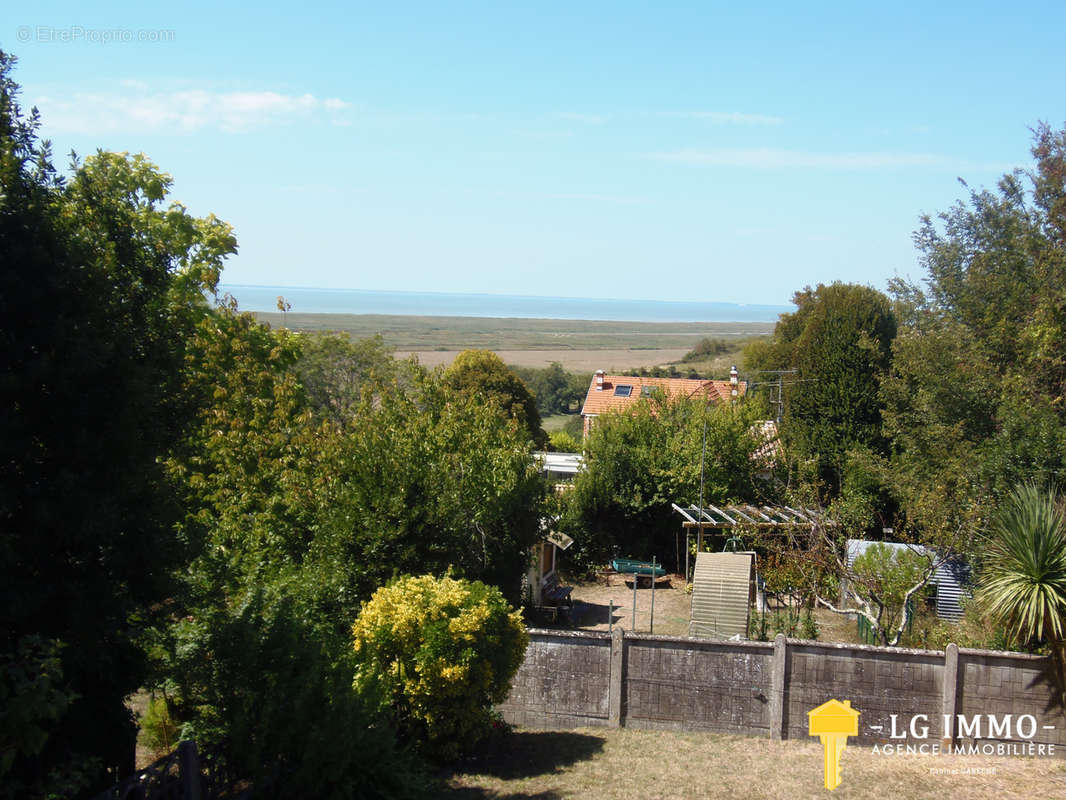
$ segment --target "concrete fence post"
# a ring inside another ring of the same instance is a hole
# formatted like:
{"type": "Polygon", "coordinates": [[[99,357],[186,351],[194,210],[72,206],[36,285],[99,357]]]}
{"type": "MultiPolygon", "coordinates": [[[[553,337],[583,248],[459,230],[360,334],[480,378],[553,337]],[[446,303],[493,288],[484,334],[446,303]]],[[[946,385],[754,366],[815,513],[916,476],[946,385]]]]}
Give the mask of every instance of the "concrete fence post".
{"type": "Polygon", "coordinates": [[[178,743],[179,777],[183,800],[201,800],[201,779],[199,759],[195,741],[185,740],[178,743]]]}
{"type": "Polygon", "coordinates": [[[788,737],[784,724],[785,689],[787,668],[787,638],[782,632],[775,637],[771,671],[770,694],[769,702],[770,706],[770,739],[778,740],[788,737]]]}
{"type": "Polygon", "coordinates": [[[624,631],[621,627],[613,628],[611,636],[611,652],[609,690],[609,727],[621,727],[623,715],[622,702],[622,696],[624,681],[624,631]]]}
{"type": "Polygon", "coordinates": [[[959,653],[957,645],[949,642],[945,650],[942,689],[942,719],[946,725],[941,735],[941,744],[943,752],[949,751],[954,742],[956,727],[957,695],[958,677],[958,661],[959,653]]]}

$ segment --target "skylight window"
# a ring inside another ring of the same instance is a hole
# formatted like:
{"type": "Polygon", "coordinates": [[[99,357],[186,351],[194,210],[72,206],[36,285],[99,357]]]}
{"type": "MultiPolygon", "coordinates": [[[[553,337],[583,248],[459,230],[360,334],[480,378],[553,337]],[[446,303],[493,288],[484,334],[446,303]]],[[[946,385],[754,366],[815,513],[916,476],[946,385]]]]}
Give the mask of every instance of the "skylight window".
{"type": "Polygon", "coordinates": [[[628,397],[631,395],[633,386],[629,385],[617,385],[614,392],[615,396],[622,397],[628,397]]]}

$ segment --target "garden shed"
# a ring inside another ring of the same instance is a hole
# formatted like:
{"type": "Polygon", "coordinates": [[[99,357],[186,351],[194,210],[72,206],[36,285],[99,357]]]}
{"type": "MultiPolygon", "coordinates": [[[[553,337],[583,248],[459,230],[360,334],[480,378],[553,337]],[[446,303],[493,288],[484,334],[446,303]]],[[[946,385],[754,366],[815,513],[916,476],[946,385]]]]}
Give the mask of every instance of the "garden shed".
{"type": "Polygon", "coordinates": [[[747,638],[748,634],[752,572],[754,553],[712,553],[702,552],[697,554],[694,571],[689,630],[689,635],[728,639],[734,637],[747,638]]]}
{"type": "MultiPolygon", "coordinates": [[[[969,565],[959,557],[952,557],[940,564],[929,582],[936,587],[936,612],[939,619],[958,620],[962,615],[961,601],[970,595],[968,588],[971,576],[969,565]]],[[[871,546],[878,543],[894,549],[909,549],[919,555],[936,558],[935,552],[923,546],[898,542],[876,542],[869,540],[848,539],[847,544],[847,556],[849,568],[853,566],[856,559],[871,546]]],[[[846,584],[842,584],[842,591],[846,590],[846,584]]]]}

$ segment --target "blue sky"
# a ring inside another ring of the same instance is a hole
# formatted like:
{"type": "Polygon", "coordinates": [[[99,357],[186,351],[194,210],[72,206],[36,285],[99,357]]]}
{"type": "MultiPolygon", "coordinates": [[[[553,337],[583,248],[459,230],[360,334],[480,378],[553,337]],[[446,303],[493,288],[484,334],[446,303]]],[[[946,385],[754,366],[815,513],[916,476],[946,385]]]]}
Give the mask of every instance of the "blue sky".
{"type": "Polygon", "coordinates": [[[174,179],[173,196],[199,215],[213,213],[235,225],[241,252],[226,268],[224,282],[238,284],[740,302],[781,304],[803,285],[840,279],[883,287],[892,275],[922,276],[911,238],[920,214],[944,210],[965,193],[955,178],[990,187],[1005,170],[1029,164],[1030,127],[1041,119],[1058,128],[1066,122],[1066,2],[1040,3],[766,3],[741,10],[738,4],[531,3],[520,9],[505,3],[315,3],[221,7],[206,3],[8,3],[0,13],[0,47],[18,56],[24,106],[37,105],[57,154],[105,149],[145,153],[174,179]]]}

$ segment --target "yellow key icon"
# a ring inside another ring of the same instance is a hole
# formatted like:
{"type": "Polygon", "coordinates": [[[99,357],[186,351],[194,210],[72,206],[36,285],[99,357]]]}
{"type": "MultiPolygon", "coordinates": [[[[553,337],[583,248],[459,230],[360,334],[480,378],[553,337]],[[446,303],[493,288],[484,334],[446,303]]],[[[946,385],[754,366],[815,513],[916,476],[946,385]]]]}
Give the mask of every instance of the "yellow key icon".
{"type": "Polygon", "coordinates": [[[839,786],[841,779],[839,759],[846,746],[848,736],[857,736],[859,711],[852,708],[850,700],[840,701],[832,699],[808,712],[809,724],[809,736],[819,736],[824,752],[824,784],[826,789],[832,790],[839,786]]]}

